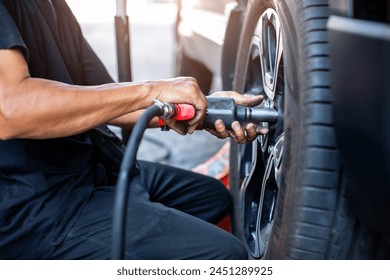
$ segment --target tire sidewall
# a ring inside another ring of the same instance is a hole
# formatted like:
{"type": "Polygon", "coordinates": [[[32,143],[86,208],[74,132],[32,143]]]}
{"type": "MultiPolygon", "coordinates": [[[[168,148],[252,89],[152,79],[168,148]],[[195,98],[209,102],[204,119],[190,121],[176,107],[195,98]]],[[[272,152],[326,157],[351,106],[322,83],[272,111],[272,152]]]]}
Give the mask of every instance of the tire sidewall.
{"type": "MultiPolygon", "coordinates": [[[[304,77],[308,70],[303,62],[303,38],[301,22],[298,17],[303,7],[296,1],[278,1],[274,0],[264,1],[250,1],[246,14],[240,40],[233,85],[235,91],[244,93],[247,64],[252,36],[259,19],[266,9],[273,8],[279,16],[281,21],[283,32],[284,54],[285,100],[284,125],[285,139],[283,159],[283,170],[281,183],[279,191],[272,230],[267,249],[263,258],[268,259],[278,259],[293,258],[291,242],[300,228],[299,224],[302,217],[301,208],[308,198],[305,194],[304,183],[304,172],[305,160],[310,156],[302,143],[306,143],[307,131],[305,119],[307,110],[304,93],[304,89],[308,88],[308,80],[304,77]]],[[[234,200],[236,212],[244,208],[241,204],[244,201],[240,198],[234,200]]],[[[237,225],[232,228],[242,228],[242,214],[235,214],[237,225]]],[[[322,258],[322,254],[308,254],[303,258],[322,258]]],[[[243,238],[243,232],[238,229],[237,233],[238,237],[243,238]]],[[[231,160],[239,160],[236,155],[232,155],[231,160]]],[[[337,191],[337,185],[331,192],[337,191]]],[[[233,147],[231,152],[238,150],[233,147]]],[[[232,186],[233,189],[240,186],[232,186]]],[[[232,183],[237,182],[237,178],[232,183]]]]}

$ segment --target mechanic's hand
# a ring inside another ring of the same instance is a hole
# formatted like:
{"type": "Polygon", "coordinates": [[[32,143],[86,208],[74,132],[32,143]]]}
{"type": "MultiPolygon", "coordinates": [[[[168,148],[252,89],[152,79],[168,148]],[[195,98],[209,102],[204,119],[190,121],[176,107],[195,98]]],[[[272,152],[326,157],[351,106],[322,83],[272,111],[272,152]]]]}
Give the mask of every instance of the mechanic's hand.
{"type": "MultiPolygon", "coordinates": [[[[249,123],[242,127],[238,121],[232,122],[231,128],[227,128],[222,120],[217,120],[215,123],[215,130],[211,129],[205,129],[209,132],[219,138],[223,139],[228,137],[232,137],[237,143],[242,144],[251,141],[255,140],[258,134],[264,134],[268,133],[268,129],[253,123],[249,123]]],[[[222,92],[216,92],[209,96],[218,97],[229,97],[234,99],[236,104],[244,106],[251,107],[255,106],[259,104],[263,101],[263,96],[249,96],[243,95],[233,91],[226,91],[222,92]]]]}
{"type": "Polygon", "coordinates": [[[154,86],[154,90],[158,91],[156,98],[161,101],[182,104],[192,104],[195,108],[195,117],[188,121],[164,120],[168,126],[180,134],[184,135],[188,133],[193,133],[196,128],[200,126],[206,112],[207,106],[207,101],[195,78],[189,77],[179,77],[177,78],[158,81],[154,86]]]}

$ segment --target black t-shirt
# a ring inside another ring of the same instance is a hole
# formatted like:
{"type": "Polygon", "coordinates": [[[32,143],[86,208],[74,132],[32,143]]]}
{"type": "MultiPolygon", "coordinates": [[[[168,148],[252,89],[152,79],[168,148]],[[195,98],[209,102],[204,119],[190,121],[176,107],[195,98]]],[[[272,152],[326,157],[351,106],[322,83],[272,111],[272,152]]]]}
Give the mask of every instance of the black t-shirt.
{"type": "MultiPolygon", "coordinates": [[[[0,259],[9,259],[30,258],[37,259],[46,258],[51,249],[63,239],[88,198],[95,184],[92,160],[92,144],[87,135],[81,134],[70,137],[42,140],[19,139],[0,141],[0,259]]],[[[70,84],[93,85],[112,82],[111,78],[102,64],[84,39],[79,26],[71,11],[64,0],[0,0],[0,49],[18,48],[22,50],[28,63],[31,76],[59,81],[70,84]]]]}

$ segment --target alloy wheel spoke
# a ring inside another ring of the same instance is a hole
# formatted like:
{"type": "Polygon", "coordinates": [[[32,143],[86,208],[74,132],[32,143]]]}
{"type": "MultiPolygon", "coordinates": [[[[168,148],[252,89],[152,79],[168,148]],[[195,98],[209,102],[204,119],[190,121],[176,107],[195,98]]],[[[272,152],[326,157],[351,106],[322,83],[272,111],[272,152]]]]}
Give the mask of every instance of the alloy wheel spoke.
{"type": "MultiPolygon", "coordinates": [[[[248,247],[253,257],[261,258],[265,253],[272,229],[278,193],[281,181],[284,139],[283,129],[272,123],[264,123],[259,124],[269,128],[270,132],[265,135],[259,135],[257,140],[250,144],[246,144],[244,149],[239,149],[243,152],[240,156],[241,187],[245,213],[244,217],[245,221],[244,230],[248,247]]],[[[245,93],[265,95],[265,100],[260,106],[279,109],[283,108],[284,88],[283,50],[282,31],[279,17],[274,9],[267,9],[260,17],[252,37],[245,75],[245,93]]]]}
{"type": "Polygon", "coordinates": [[[274,9],[267,9],[260,18],[254,34],[258,39],[259,57],[262,70],[263,84],[264,91],[271,100],[274,99],[278,81],[278,72],[283,52],[283,47],[281,27],[279,17],[274,9]]]}

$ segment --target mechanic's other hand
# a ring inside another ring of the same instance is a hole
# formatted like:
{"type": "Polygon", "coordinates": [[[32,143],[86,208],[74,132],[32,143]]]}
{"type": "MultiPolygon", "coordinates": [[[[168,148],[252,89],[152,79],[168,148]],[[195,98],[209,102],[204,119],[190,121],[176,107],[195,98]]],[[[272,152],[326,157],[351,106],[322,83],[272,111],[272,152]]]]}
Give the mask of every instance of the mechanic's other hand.
{"type": "Polygon", "coordinates": [[[226,139],[224,138],[230,137],[234,139],[237,143],[242,144],[246,143],[246,142],[255,140],[259,134],[264,134],[268,133],[268,129],[260,126],[253,123],[249,123],[242,127],[238,121],[234,121],[231,126],[231,128],[227,128],[222,120],[218,119],[215,123],[215,129],[204,129],[213,135],[221,139],[226,139]]]}
{"type": "MultiPolygon", "coordinates": [[[[229,137],[233,138],[237,143],[242,144],[246,143],[246,142],[255,140],[258,134],[264,134],[268,133],[268,129],[261,126],[253,123],[249,123],[242,126],[238,121],[233,122],[230,128],[226,127],[222,120],[217,120],[215,123],[215,129],[205,129],[209,132],[219,138],[223,139],[229,137]]],[[[243,95],[233,91],[227,91],[223,92],[217,92],[209,96],[218,97],[226,97],[233,98],[238,106],[239,105],[251,107],[258,105],[263,101],[263,96],[249,96],[243,95]]]]}
{"type": "Polygon", "coordinates": [[[216,92],[208,96],[213,97],[219,97],[232,98],[234,99],[236,104],[244,106],[251,107],[258,105],[263,101],[264,97],[261,95],[245,95],[238,93],[234,91],[219,91],[221,92],[216,92]]]}

